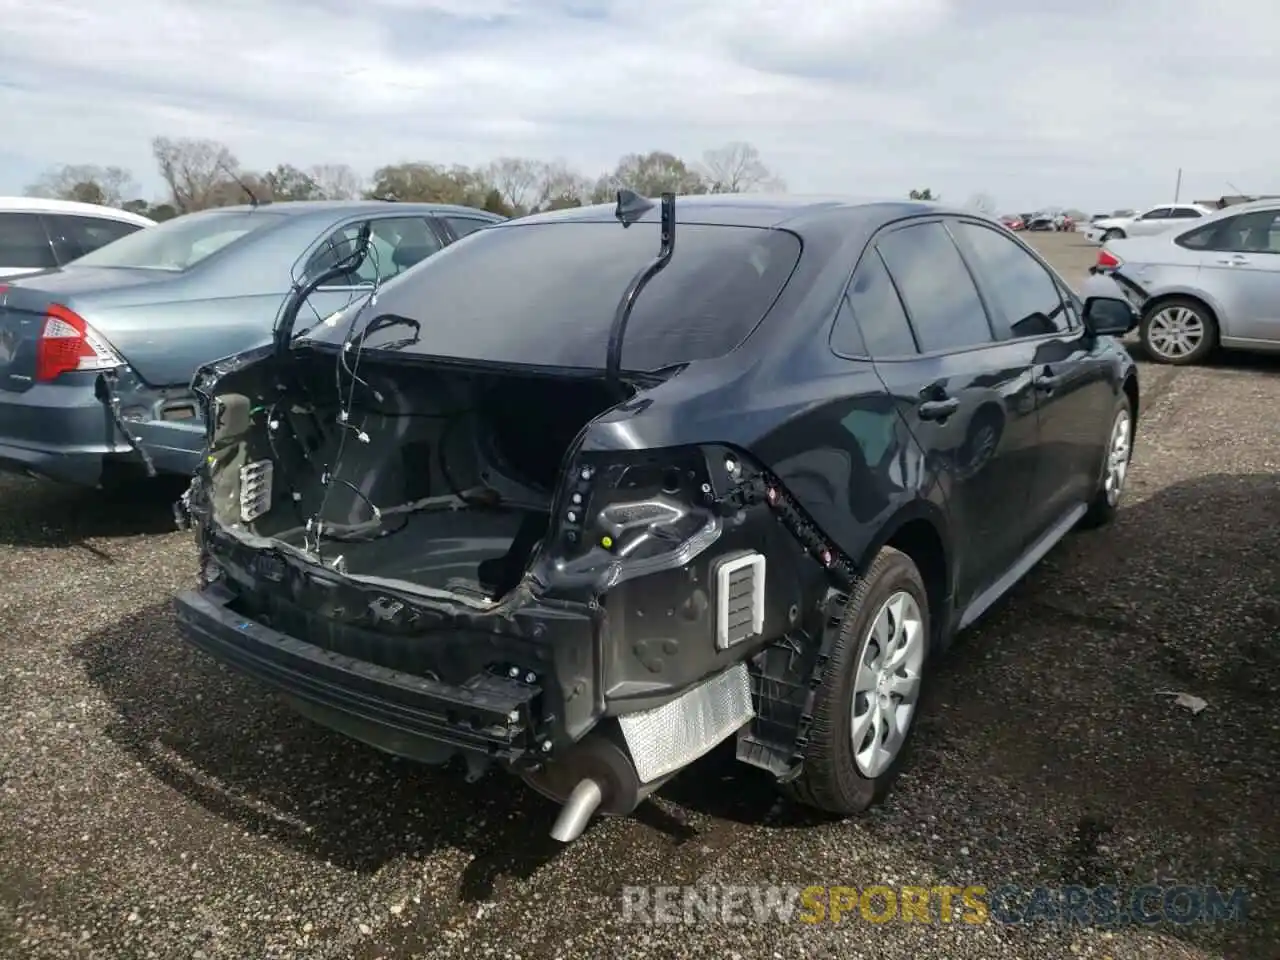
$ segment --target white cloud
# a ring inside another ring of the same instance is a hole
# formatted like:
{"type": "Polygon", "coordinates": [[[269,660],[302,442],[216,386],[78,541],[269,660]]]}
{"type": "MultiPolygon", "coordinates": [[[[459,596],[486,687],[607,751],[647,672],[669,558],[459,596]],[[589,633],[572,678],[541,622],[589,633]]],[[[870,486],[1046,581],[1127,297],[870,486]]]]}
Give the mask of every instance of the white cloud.
{"type": "Polygon", "coordinates": [[[7,132],[0,160],[0,192],[18,192],[36,169],[57,162],[115,163],[130,167],[149,188],[157,187],[148,145],[154,135],[213,137],[225,141],[247,166],[344,161],[363,171],[409,158],[473,164],[503,153],[564,159],[595,174],[627,152],[664,148],[693,159],[727,140],[750,139],[796,192],[898,195],[923,185],[957,199],[985,190],[1005,209],[1052,203],[1102,209],[1168,200],[1178,167],[1184,168],[1184,196],[1216,196],[1234,189],[1280,192],[1280,137],[1271,121],[1280,107],[1280,62],[1271,43],[1280,32],[1280,6],[1260,0],[1119,0],[1100,6],[1045,0],[1023,6],[986,0],[526,0],[218,0],[0,0],[0,111],[7,132]]]}

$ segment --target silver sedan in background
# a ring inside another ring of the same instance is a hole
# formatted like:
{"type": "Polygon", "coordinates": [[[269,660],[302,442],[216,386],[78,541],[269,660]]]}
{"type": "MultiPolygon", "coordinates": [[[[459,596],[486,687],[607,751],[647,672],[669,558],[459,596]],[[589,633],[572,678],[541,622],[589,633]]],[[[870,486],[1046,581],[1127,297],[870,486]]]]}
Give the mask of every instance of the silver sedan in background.
{"type": "Polygon", "coordinates": [[[1179,228],[1153,236],[1111,240],[1100,250],[1093,274],[1112,278],[1141,311],[1140,340],[1148,355],[1156,362],[1182,365],[1200,363],[1219,347],[1251,351],[1280,351],[1280,200],[1267,200],[1233,206],[1179,228]]]}

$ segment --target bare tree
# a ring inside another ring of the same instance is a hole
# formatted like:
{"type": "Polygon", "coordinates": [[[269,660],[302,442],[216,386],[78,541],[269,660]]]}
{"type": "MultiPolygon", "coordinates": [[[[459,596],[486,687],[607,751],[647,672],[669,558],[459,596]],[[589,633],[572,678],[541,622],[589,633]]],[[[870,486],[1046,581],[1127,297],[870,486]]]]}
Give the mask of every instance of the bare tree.
{"type": "Polygon", "coordinates": [[[756,191],[779,192],[785,191],[785,185],[781,179],[774,175],[762,161],[758,149],[749,143],[739,141],[705,152],[704,159],[705,177],[712,193],[739,193],[756,191]]]}
{"type": "Polygon", "coordinates": [[[574,170],[564,160],[556,160],[542,165],[535,210],[552,210],[580,206],[589,199],[592,186],[591,181],[574,170]]]}
{"type": "Polygon", "coordinates": [[[507,205],[518,213],[527,212],[537,204],[540,187],[545,180],[547,165],[539,161],[520,157],[499,157],[485,168],[484,175],[494,189],[498,191],[507,205]]]}
{"type": "Polygon", "coordinates": [[[152,143],[152,149],[161,175],[170,190],[173,205],[181,214],[224,204],[226,197],[236,195],[226,189],[226,184],[238,173],[239,163],[228,147],[217,141],[205,139],[173,139],[158,136],[152,143]]]}
{"type": "Polygon", "coordinates": [[[359,198],[362,190],[361,177],[347,164],[319,164],[309,168],[307,172],[311,179],[316,185],[320,198],[332,200],[347,200],[359,198]]]}
{"type": "Polygon", "coordinates": [[[28,196],[70,200],[120,207],[137,196],[137,185],[129,171],[121,167],[111,166],[104,167],[90,164],[68,164],[50,168],[34,183],[28,186],[25,191],[28,196]]]}
{"type": "Polygon", "coordinates": [[[913,189],[909,191],[909,199],[921,201],[937,201],[941,198],[934,194],[931,189],[927,187],[923,189],[913,189]]]}

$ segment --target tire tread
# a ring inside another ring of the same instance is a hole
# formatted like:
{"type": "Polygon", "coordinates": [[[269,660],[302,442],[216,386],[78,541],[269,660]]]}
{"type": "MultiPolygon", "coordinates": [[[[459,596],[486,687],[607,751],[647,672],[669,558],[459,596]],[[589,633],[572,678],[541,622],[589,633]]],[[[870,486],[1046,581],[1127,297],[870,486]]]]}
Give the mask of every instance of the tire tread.
{"type": "Polygon", "coordinates": [[[898,567],[913,582],[921,598],[927,629],[932,623],[923,581],[911,557],[887,545],[880,550],[864,576],[856,579],[848,594],[844,612],[838,626],[839,633],[831,649],[815,706],[801,773],[796,779],[780,785],[784,795],[807,806],[832,813],[849,814],[852,798],[854,807],[864,809],[882,798],[897,771],[898,760],[876,781],[865,780],[851,765],[842,764],[839,754],[841,713],[846,707],[844,694],[852,679],[848,675],[860,647],[865,624],[865,600],[888,572],[898,567]]]}

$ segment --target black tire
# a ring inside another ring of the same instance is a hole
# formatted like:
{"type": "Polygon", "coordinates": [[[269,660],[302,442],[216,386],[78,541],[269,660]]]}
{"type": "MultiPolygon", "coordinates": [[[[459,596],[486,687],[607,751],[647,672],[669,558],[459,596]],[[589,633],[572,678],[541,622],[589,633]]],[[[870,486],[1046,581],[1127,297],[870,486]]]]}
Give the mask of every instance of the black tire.
{"type": "Polygon", "coordinates": [[[923,623],[924,660],[920,670],[921,688],[927,682],[932,632],[927,595],[922,577],[913,561],[906,554],[887,546],[878,553],[865,578],[858,579],[852,589],[838,631],[825,674],[816,695],[813,720],[799,778],[782,785],[784,793],[801,804],[843,817],[856,814],[883,800],[900,771],[917,723],[923,689],[917,692],[915,708],[903,742],[889,766],[874,779],[864,776],[855,761],[851,726],[856,669],[874,619],[884,604],[899,591],[907,592],[917,603],[923,623]]]}
{"type": "Polygon", "coordinates": [[[1116,516],[1124,490],[1123,479],[1116,497],[1112,498],[1108,493],[1107,479],[1117,420],[1123,412],[1128,418],[1128,435],[1124,477],[1126,478],[1131,465],[1135,427],[1131,402],[1126,394],[1122,393],[1114,408],[1108,428],[1107,438],[1094,497],[1080,523],[1083,528],[1094,529],[1110,523],[1116,516]]]}
{"type": "Polygon", "coordinates": [[[1148,306],[1145,310],[1139,328],[1140,342],[1147,357],[1154,362],[1167,365],[1184,366],[1202,363],[1213,353],[1218,344],[1219,329],[1216,319],[1205,305],[1193,299],[1180,297],[1172,297],[1148,306]],[[1153,348],[1150,338],[1151,327],[1155,317],[1164,311],[1178,308],[1185,309],[1193,313],[1203,326],[1204,334],[1197,346],[1189,352],[1177,357],[1163,356],[1153,348]]]}
{"type": "Polygon", "coordinates": [[[1126,235],[1123,230],[1114,228],[1106,231],[1101,239],[1104,244],[1113,240],[1124,239],[1126,235]]]}

